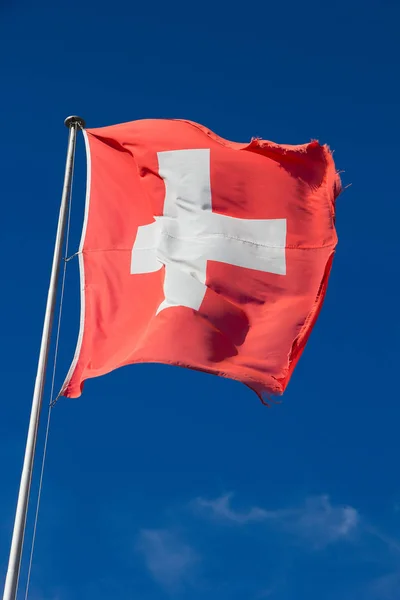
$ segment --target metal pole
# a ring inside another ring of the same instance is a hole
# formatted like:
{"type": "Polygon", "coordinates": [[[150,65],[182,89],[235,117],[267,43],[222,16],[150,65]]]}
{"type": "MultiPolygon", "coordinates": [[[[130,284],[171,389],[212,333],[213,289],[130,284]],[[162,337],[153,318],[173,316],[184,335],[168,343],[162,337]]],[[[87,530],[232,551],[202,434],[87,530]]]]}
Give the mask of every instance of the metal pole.
{"type": "Polygon", "coordinates": [[[33,396],[28,433],[15,518],[8,567],[3,596],[3,600],[16,600],[23,545],[35,452],[39,423],[51,337],[51,333],[57,294],[57,286],[60,268],[65,227],[66,223],[74,162],[77,132],[78,128],[84,128],[85,124],[81,117],[72,116],[65,119],[65,124],[69,129],[69,137],[64,182],[51,273],[39,356],[37,373],[33,396]]]}

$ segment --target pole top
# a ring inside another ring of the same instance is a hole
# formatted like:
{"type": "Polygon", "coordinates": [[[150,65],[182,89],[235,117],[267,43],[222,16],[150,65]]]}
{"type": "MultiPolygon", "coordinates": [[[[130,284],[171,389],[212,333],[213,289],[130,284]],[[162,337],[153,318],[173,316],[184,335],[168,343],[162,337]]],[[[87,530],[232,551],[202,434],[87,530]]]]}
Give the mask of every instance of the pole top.
{"type": "Polygon", "coordinates": [[[76,126],[80,127],[80,128],[84,129],[86,125],[84,119],[78,116],[73,115],[66,118],[64,122],[65,126],[70,129],[71,127],[76,126]]]}

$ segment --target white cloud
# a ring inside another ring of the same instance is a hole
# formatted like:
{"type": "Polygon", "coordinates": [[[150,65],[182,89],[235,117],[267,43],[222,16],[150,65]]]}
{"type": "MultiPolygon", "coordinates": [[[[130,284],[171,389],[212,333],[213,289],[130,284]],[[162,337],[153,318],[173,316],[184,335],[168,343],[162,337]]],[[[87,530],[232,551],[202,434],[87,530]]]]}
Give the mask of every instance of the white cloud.
{"type": "Polygon", "coordinates": [[[207,500],[203,498],[198,498],[194,501],[193,506],[200,511],[207,511],[209,514],[218,519],[230,521],[240,524],[245,524],[251,522],[257,522],[266,520],[266,519],[275,517],[275,513],[271,513],[259,507],[251,507],[249,510],[241,512],[234,510],[231,506],[231,500],[234,494],[230,493],[212,500],[207,500]]]}
{"type": "Polygon", "coordinates": [[[377,539],[385,546],[390,550],[396,554],[400,553],[400,542],[396,539],[388,535],[381,531],[376,527],[367,524],[365,527],[365,531],[373,537],[377,539]]]}
{"type": "Polygon", "coordinates": [[[370,587],[368,596],[368,600],[398,600],[399,596],[400,584],[400,573],[395,572],[384,576],[374,581],[370,587]]]}
{"type": "Polygon", "coordinates": [[[333,505],[327,495],[308,498],[303,506],[295,511],[292,517],[288,519],[289,525],[293,526],[293,531],[310,540],[315,546],[324,546],[337,541],[348,538],[354,533],[359,523],[359,515],[356,509],[350,506],[333,505]]]}
{"type": "Polygon", "coordinates": [[[139,535],[138,546],[138,550],[143,554],[146,565],[155,580],[164,587],[172,591],[181,588],[184,584],[189,583],[193,572],[193,568],[195,564],[199,559],[192,547],[184,543],[172,532],[167,530],[154,529],[152,530],[142,530],[139,535]]]}
{"type": "Polygon", "coordinates": [[[274,522],[286,530],[300,537],[309,540],[313,546],[322,547],[339,540],[348,538],[353,534],[359,523],[359,515],[356,509],[350,506],[333,505],[328,496],[324,495],[307,498],[303,506],[286,509],[268,510],[255,506],[243,511],[236,510],[230,505],[234,494],[230,493],[212,500],[207,500],[203,498],[197,498],[193,504],[197,510],[216,519],[241,525],[245,525],[252,522],[274,522]]]}

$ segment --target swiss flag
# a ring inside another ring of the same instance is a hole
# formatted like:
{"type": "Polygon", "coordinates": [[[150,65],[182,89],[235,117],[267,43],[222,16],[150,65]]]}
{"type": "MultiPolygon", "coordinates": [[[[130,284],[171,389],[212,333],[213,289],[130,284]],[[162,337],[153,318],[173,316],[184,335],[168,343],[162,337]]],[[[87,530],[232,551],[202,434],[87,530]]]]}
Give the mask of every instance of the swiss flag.
{"type": "Polygon", "coordinates": [[[63,390],[64,396],[79,397],[86,379],[103,375],[123,365],[145,362],[165,363],[195,369],[238,380],[253,389],[260,396],[282,394],[303,350],[323,302],[337,240],[335,228],[335,201],[340,191],[340,181],[329,149],[314,141],[302,146],[281,145],[257,139],[245,144],[226,141],[201,125],[184,120],[143,120],[115,126],[85,131],[88,165],[86,214],[79,254],[82,292],[81,325],[76,354],[63,390]]]}

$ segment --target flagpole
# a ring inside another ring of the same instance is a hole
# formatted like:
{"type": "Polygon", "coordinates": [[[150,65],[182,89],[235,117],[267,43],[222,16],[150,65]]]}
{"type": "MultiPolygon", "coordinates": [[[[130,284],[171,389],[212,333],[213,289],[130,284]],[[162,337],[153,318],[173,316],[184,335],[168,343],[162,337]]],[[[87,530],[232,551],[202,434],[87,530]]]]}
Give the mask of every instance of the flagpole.
{"type": "Polygon", "coordinates": [[[76,116],[72,116],[65,119],[65,124],[69,129],[69,137],[64,182],[52,266],[41,343],[28,432],[14,524],[8,567],[3,596],[3,600],[16,600],[27,515],[34,459],[45,380],[46,371],[51,339],[51,333],[57,294],[57,287],[60,269],[65,228],[67,217],[75,153],[77,132],[79,128],[85,128],[84,120],[76,116]]]}

